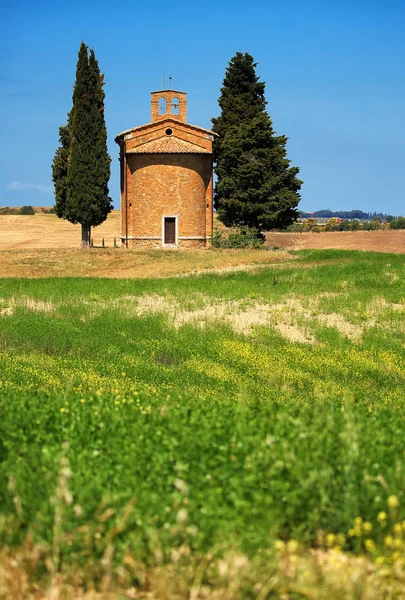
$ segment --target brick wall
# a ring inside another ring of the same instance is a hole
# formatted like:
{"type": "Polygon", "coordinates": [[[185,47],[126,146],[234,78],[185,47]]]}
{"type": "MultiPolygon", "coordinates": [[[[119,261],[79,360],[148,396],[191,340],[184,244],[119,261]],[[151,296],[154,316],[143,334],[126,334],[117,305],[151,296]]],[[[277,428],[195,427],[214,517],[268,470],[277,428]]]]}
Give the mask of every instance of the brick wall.
{"type": "MultiPolygon", "coordinates": [[[[178,237],[200,237],[204,238],[212,232],[207,230],[207,220],[206,213],[212,211],[211,204],[212,189],[211,184],[212,169],[211,164],[211,156],[204,154],[133,154],[127,156],[128,186],[128,237],[162,237],[162,216],[178,215],[178,237]]],[[[139,245],[133,239],[130,245],[139,245]]],[[[156,244],[161,245],[161,239],[156,244]]]]}

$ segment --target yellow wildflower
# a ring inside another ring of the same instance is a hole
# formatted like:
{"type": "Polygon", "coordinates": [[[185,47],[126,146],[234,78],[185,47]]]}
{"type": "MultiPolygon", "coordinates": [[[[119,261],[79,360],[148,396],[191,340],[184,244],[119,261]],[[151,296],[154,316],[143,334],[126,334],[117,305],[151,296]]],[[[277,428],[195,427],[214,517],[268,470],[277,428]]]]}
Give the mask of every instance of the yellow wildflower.
{"type": "Polygon", "coordinates": [[[387,500],[387,505],[388,503],[389,508],[394,509],[398,507],[399,506],[399,502],[398,497],[394,495],[390,495],[387,500]]]}
{"type": "Polygon", "coordinates": [[[368,538],[368,539],[365,540],[365,548],[370,552],[374,551],[375,549],[375,545],[374,541],[368,538]]]}
{"type": "Polygon", "coordinates": [[[293,539],[288,541],[287,546],[288,550],[293,553],[298,551],[299,545],[297,541],[293,539]]]}
{"type": "Polygon", "coordinates": [[[366,534],[367,533],[371,532],[373,527],[371,523],[367,521],[363,523],[363,530],[366,534]]]}
{"type": "Polygon", "coordinates": [[[401,535],[402,533],[402,527],[401,523],[395,523],[393,527],[393,532],[397,535],[401,535]]]}

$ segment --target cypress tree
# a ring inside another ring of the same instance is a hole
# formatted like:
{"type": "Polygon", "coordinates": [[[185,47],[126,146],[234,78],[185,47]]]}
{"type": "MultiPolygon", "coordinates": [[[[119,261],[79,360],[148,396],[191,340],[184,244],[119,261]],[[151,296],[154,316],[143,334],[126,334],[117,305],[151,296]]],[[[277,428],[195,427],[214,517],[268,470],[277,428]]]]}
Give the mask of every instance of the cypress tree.
{"type": "Polygon", "coordinates": [[[212,119],[214,132],[220,135],[214,142],[213,155],[217,180],[215,188],[214,202],[220,219],[226,226],[245,225],[256,228],[261,232],[273,228],[285,228],[299,216],[296,208],[300,199],[299,191],[303,182],[296,177],[300,169],[290,166],[290,162],[286,157],[287,136],[277,136],[273,129],[272,122],[266,110],[265,83],[260,81],[255,71],[256,64],[252,56],[247,53],[238,52],[230,61],[227,68],[219,101],[221,112],[219,117],[212,119]]]}
{"type": "Polygon", "coordinates": [[[69,161],[71,139],[69,117],[68,115],[68,124],[59,128],[59,137],[60,145],[55,153],[52,165],[52,179],[54,183],[55,197],[55,214],[61,218],[65,218],[66,201],[67,193],[67,176],[69,161]]]}
{"type": "Polygon", "coordinates": [[[103,81],[93,49],[89,54],[87,46],[82,42],[79,51],[73,95],[73,105],[67,126],[60,128],[60,137],[61,145],[56,152],[53,165],[57,214],[73,223],[80,223],[82,227],[82,246],[90,245],[91,227],[99,225],[105,220],[113,207],[109,196],[108,183],[110,175],[110,159],[107,149],[107,135],[104,117],[104,100],[103,81]]]}

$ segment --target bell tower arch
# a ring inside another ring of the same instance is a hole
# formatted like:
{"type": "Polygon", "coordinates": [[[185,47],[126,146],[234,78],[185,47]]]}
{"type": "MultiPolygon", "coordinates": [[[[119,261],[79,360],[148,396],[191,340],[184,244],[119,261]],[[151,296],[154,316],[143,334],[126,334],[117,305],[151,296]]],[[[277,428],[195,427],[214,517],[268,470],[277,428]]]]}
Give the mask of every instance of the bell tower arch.
{"type": "Polygon", "coordinates": [[[187,122],[187,95],[186,93],[174,90],[161,90],[151,93],[151,122],[154,123],[168,118],[185,123],[187,122]]]}

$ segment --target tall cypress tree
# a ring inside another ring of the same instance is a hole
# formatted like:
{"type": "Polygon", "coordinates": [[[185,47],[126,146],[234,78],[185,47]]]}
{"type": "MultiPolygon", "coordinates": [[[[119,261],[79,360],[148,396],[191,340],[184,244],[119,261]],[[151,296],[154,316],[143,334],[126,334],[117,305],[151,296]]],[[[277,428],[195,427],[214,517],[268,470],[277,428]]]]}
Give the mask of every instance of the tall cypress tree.
{"type": "Polygon", "coordinates": [[[107,149],[107,135],[104,117],[104,100],[103,81],[93,49],[89,54],[87,46],[82,42],[79,51],[73,97],[73,104],[67,126],[60,128],[60,137],[61,145],[56,151],[53,164],[53,180],[55,184],[56,211],[59,216],[73,223],[80,223],[82,227],[82,245],[86,246],[90,244],[91,227],[99,225],[105,220],[113,207],[109,196],[108,183],[110,175],[110,159],[107,149]]]}
{"type": "Polygon", "coordinates": [[[110,176],[110,166],[111,160],[108,154],[107,143],[107,132],[104,114],[104,101],[105,95],[103,87],[104,85],[104,75],[101,75],[98,63],[93,49],[91,49],[89,59],[90,79],[92,88],[94,93],[93,104],[94,154],[97,166],[97,182],[98,200],[97,204],[100,216],[106,215],[100,222],[104,221],[107,215],[112,210],[111,199],[109,195],[108,183],[110,176]]]}
{"type": "Polygon", "coordinates": [[[290,167],[290,162],[286,157],[287,136],[275,136],[271,120],[266,110],[265,83],[259,81],[255,71],[256,64],[252,56],[247,53],[238,52],[230,61],[227,68],[219,101],[221,115],[213,120],[213,131],[220,135],[214,142],[213,154],[217,178],[214,200],[219,218],[226,226],[245,225],[257,228],[260,232],[273,228],[285,228],[299,216],[296,208],[300,199],[299,191],[303,182],[296,177],[299,171],[298,167],[290,167]]]}
{"type": "Polygon", "coordinates": [[[59,137],[60,145],[55,153],[52,165],[52,179],[54,183],[55,197],[55,214],[61,218],[65,218],[67,191],[67,176],[69,161],[71,138],[69,118],[68,114],[68,124],[59,128],[59,137]]]}

